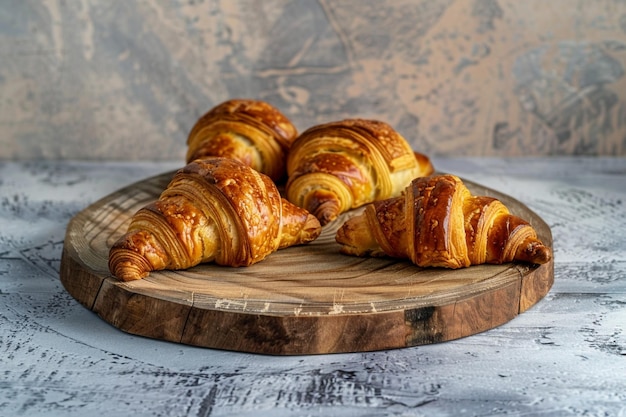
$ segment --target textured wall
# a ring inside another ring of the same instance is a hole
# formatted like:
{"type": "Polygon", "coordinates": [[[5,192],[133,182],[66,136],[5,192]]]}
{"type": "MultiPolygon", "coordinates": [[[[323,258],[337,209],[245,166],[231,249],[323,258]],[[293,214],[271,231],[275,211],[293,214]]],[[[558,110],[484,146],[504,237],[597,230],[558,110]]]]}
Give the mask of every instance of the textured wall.
{"type": "Polygon", "coordinates": [[[214,105],[231,97],[262,98],[281,108],[302,130],[313,124],[348,117],[370,117],[388,121],[411,141],[415,149],[435,155],[510,155],[549,154],[626,155],[626,0],[388,0],[384,1],[276,0],[265,1],[227,0],[1,0],[0,5],[0,158],[98,158],[183,159],[187,132],[200,115],[214,105]]]}

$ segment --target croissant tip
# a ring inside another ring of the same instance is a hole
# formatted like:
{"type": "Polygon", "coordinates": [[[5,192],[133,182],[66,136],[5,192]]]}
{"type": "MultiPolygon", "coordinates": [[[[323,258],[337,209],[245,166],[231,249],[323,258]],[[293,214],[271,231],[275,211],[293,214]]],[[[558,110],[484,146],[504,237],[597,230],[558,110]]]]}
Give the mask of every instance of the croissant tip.
{"type": "Polygon", "coordinates": [[[145,238],[145,233],[141,232],[137,233],[129,232],[116,241],[109,251],[109,258],[108,267],[112,275],[122,281],[132,281],[141,279],[146,277],[153,268],[151,263],[145,258],[144,253],[146,245],[142,238],[145,238]]]}
{"type": "Polygon", "coordinates": [[[146,277],[148,274],[147,272],[141,273],[131,268],[117,268],[113,274],[117,278],[122,281],[126,282],[138,280],[146,277]]]}
{"type": "Polygon", "coordinates": [[[374,237],[364,215],[357,215],[345,221],[342,226],[338,229],[335,235],[335,240],[340,246],[340,252],[347,255],[360,256],[382,256],[383,252],[374,237]]]}
{"type": "Polygon", "coordinates": [[[318,238],[322,231],[322,227],[321,223],[318,218],[311,214],[308,214],[303,230],[307,237],[308,237],[307,241],[312,241],[318,238]]]}
{"type": "MultiPolygon", "coordinates": [[[[109,269],[113,276],[120,280],[125,282],[137,280],[147,277],[149,275],[149,271],[142,269],[136,262],[136,258],[134,261],[128,260],[113,260],[116,258],[112,258],[112,260],[109,265],[109,269]]],[[[119,257],[124,255],[119,253],[115,256],[119,259],[119,257]]]]}
{"type": "Polygon", "coordinates": [[[552,258],[552,254],[551,249],[539,242],[532,242],[527,245],[521,250],[518,258],[521,260],[536,264],[544,264],[549,262],[552,258]]]}
{"type": "Polygon", "coordinates": [[[336,201],[329,200],[324,202],[319,205],[312,211],[313,215],[317,218],[322,227],[330,223],[336,219],[339,213],[339,207],[336,201]]]}
{"type": "Polygon", "coordinates": [[[545,246],[542,245],[536,252],[535,262],[541,264],[547,263],[552,259],[552,255],[550,249],[545,246]]]}

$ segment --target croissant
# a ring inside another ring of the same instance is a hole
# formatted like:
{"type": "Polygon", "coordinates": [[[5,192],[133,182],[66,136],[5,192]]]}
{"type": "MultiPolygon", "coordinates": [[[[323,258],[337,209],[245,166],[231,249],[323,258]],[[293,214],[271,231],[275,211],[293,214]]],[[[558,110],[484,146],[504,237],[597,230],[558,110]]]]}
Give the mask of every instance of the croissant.
{"type": "Polygon", "coordinates": [[[247,266],[262,260],[272,252],[289,246],[307,243],[317,238],[321,232],[321,226],[316,218],[304,210],[283,199],[271,179],[240,162],[229,158],[210,158],[196,160],[177,171],[168,186],[161,194],[158,200],[138,210],[132,218],[127,232],[114,243],[109,252],[109,269],[114,276],[125,281],[139,279],[148,275],[150,271],[168,269],[184,269],[206,262],[229,266],[247,266]]]}
{"type": "Polygon", "coordinates": [[[231,99],[220,104],[210,110],[195,123],[188,136],[186,162],[190,164],[194,159],[216,156],[236,159],[277,181],[285,177],[285,163],[286,155],[297,134],[297,130],[287,117],[276,108],[264,101],[245,99],[231,99]]]}
{"type": "Polygon", "coordinates": [[[429,157],[413,151],[407,141],[387,123],[375,120],[348,119],[311,127],[300,135],[291,146],[287,161],[287,174],[286,195],[288,200],[297,205],[304,208],[317,217],[322,225],[332,222],[341,213],[376,200],[385,199],[398,195],[410,182],[413,178],[428,175],[434,171],[429,157]]]}
{"type": "Polygon", "coordinates": [[[510,213],[508,209],[500,200],[485,196],[474,196],[457,176],[451,175],[436,175],[413,180],[401,196],[373,203],[367,206],[361,214],[347,220],[337,231],[336,240],[341,246],[340,251],[346,254],[360,256],[387,256],[408,259],[420,267],[442,267],[455,269],[480,264],[498,264],[515,261],[542,264],[551,260],[551,250],[538,239],[535,229],[524,220],[510,213]]]}

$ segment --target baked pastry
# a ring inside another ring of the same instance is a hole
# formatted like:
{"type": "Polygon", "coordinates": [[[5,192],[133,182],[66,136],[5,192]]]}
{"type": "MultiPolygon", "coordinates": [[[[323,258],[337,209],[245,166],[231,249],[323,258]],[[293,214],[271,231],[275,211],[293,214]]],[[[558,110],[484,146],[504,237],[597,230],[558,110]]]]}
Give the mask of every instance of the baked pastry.
{"type": "Polygon", "coordinates": [[[300,135],[291,146],[287,161],[287,173],[286,196],[289,201],[304,208],[317,217],[322,225],[331,222],[341,213],[376,200],[385,199],[398,195],[414,178],[431,174],[433,167],[428,157],[412,150],[408,142],[387,123],[374,120],[348,119],[311,127],[300,135]]]}
{"type": "Polygon", "coordinates": [[[275,107],[263,101],[247,99],[231,99],[220,104],[210,110],[198,120],[192,128],[188,136],[186,162],[189,163],[195,159],[216,156],[236,159],[277,181],[284,179],[286,154],[297,135],[297,130],[288,118],[275,107]]]}
{"type": "Polygon", "coordinates": [[[336,241],[342,245],[340,251],[345,254],[361,256],[387,256],[408,259],[420,267],[442,267],[455,269],[480,264],[499,264],[514,261],[542,264],[551,260],[551,250],[538,239],[535,229],[526,221],[512,214],[502,202],[494,198],[472,195],[460,179],[453,175],[437,175],[413,180],[401,196],[373,203],[367,206],[362,214],[348,219],[336,232],[336,241]]]}
{"type": "Polygon", "coordinates": [[[185,269],[207,261],[233,267],[250,265],[262,260],[278,249],[309,242],[317,238],[321,232],[321,227],[317,219],[306,211],[283,199],[271,179],[240,162],[229,158],[211,158],[195,160],[177,172],[158,200],[140,209],[132,218],[127,232],[114,243],[109,254],[109,269],[114,276],[125,281],[146,277],[150,271],[168,269],[185,269]]]}

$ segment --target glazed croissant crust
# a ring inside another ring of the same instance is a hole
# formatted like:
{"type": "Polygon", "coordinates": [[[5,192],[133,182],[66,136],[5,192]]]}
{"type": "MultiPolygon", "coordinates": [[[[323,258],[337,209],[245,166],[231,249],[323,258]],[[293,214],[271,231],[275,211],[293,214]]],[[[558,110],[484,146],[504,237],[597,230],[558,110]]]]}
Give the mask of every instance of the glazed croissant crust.
{"type": "Polygon", "coordinates": [[[263,101],[247,99],[231,99],[220,104],[210,110],[198,120],[192,128],[188,136],[186,162],[189,163],[196,159],[215,156],[236,159],[277,181],[284,178],[286,154],[297,135],[297,130],[288,118],[275,107],[263,101]]]}
{"type": "Polygon", "coordinates": [[[535,229],[523,219],[511,214],[505,205],[495,198],[472,195],[460,179],[452,175],[438,175],[413,180],[401,196],[373,203],[367,206],[362,214],[347,220],[337,231],[336,240],[341,246],[341,253],[360,256],[386,256],[408,259],[420,267],[444,267],[453,269],[488,263],[495,264],[517,261],[539,264],[547,263],[551,258],[551,250],[538,239],[535,229]]]}
{"type": "Polygon", "coordinates": [[[349,119],[311,127],[300,135],[292,145],[288,156],[286,194],[288,200],[299,206],[304,208],[317,217],[322,225],[331,222],[341,213],[377,200],[389,198],[400,194],[413,178],[428,175],[433,172],[433,167],[428,157],[413,151],[407,141],[387,123],[375,120],[349,119]]]}
{"type": "Polygon", "coordinates": [[[157,201],[141,209],[132,217],[127,233],[114,243],[109,254],[109,269],[114,276],[125,281],[146,277],[150,271],[168,269],[185,269],[207,261],[228,266],[247,266],[260,261],[276,250],[290,246],[307,243],[317,238],[321,232],[321,227],[315,216],[283,199],[271,179],[236,160],[225,158],[198,159],[178,171],[157,201]]]}

